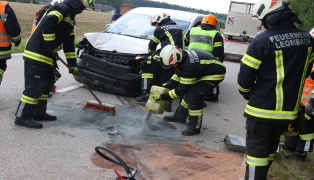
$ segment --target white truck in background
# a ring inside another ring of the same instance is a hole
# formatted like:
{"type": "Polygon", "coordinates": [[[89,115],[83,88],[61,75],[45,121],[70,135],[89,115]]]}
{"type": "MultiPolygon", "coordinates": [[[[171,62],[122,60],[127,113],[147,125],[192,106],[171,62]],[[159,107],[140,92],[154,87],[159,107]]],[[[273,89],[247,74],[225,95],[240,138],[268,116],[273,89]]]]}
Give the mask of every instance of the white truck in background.
{"type": "Polygon", "coordinates": [[[257,19],[253,18],[251,14],[254,6],[254,3],[243,2],[235,1],[231,1],[230,3],[229,12],[227,17],[225,29],[224,33],[224,37],[229,39],[230,40],[250,41],[256,37],[257,33],[257,28],[261,26],[261,22],[257,19]]]}

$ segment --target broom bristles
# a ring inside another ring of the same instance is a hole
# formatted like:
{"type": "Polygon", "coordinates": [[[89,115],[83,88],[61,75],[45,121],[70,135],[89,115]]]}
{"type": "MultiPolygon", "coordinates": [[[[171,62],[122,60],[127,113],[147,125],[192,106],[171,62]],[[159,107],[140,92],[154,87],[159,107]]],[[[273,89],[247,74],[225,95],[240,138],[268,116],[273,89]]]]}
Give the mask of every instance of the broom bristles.
{"type": "Polygon", "coordinates": [[[115,110],[115,105],[104,103],[100,104],[96,101],[88,101],[86,105],[85,104],[84,109],[86,108],[90,108],[98,110],[109,113],[110,114],[114,115],[116,111],[115,110]]]}

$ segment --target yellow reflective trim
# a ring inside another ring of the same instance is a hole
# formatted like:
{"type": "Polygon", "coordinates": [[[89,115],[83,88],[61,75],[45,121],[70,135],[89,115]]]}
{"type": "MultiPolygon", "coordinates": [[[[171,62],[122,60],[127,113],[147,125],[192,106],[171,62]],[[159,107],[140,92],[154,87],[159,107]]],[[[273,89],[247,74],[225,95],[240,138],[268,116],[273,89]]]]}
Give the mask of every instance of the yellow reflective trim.
{"type": "Polygon", "coordinates": [[[169,90],[169,96],[173,99],[178,98],[177,94],[176,94],[175,90],[171,90],[170,92],[169,90]]]}
{"type": "Polygon", "coordinates": [[[74,22],[71,18],[67,17],[65,17],[63,21],[67,22],[73,26],[74,26],[75,23],[74,22]]]}
{"type": "Polygon", "coordinates": [[[44,94],[38,99],[43,101],[48,99],[48,95],[44,94]]]}
{"type": "Polygon", "coordinates": [[[55,40],[55,33],[51,33],[53,34],[43,34],[44,40],[47,41],[51,41],[55,40]]]}
{"type": "Polygon", "coordinates": [[[155,53],[156,51],[157,50],[152,50],[148,49],[149,53],[155,53]]]}
{"type": "Polygon", "coordinates": [[[284,68],[283,55],[282,57],[283,53],[282,50],[275,52],[276,56],[276,70],[277,76],[276,93],[276,109],[277,111],[281,111],[283,107],[284,99],[283,87],[283,83],[285,76],[284,68]]]}
{"type": "Polygon", "coordinates": [[[147,78],[150,79],[154,78],[154,74],[148,73],[142,73],[142,78],[145,79],[147,78]]]}
{"type": "Polygon", "coordinates": [[[181,77],[180,80],[180,84],[191,85],[191,84],[195,84],[196,82],[196,78],[185,78],[181,77]]]}
{"type": "Polygon", "coordinates": [[[312,134],[305,134],[299,135],[302,140],[306,141],[310,141],[314,139],[314,133],[312,134]]]}
{"type": "Polygon", "coordinates": [[[158,44],[162,42],[161,41],[153,35],[151,40],[158,44]]]}
{"type": "Polygon", "coordinates": [[[205,80],[212,81],[219,81],[224,80],[225,76],[225,74],[220,74],[222,75],[212,75],[201,77],[201,78],[197,80],[197,82],[205,80]]]}
{"type": "Polygon", "coordinates": [[[285,120],[294,120],[296,119],[298,115],[298,111],[285,111],[267,110],[258,108],[247,105],[245,110],[245,114],[246,113],[250,115],[255,117],[268,119],[285,120]]]}
{"type": "Polygon", "coordinates": [[[4,55],[8,55],[11,54],[11,50],[6,50],[8,51],[0,51],[0,56],[4,55]]]}
{"type": "Polygon", "coordinates": [[[247,162],[249,165],[258,166],[267,166],[269,163],[269,158],[258,158],[247,155],[247,162]]]}
{"type": "Polygon", "coordinates": [[[76,56],[75,52],[66,52],[64,53],[66,58],[67,59],[76,58],[76,56]]]}
{"type": "Polygon", "coordinates": [[[275,159],[276,153],[272,154],[269,154],[269,161],[273,161],[275,159]]]}
{"type": "Polygon", "coordinates": [[[189,108],[189,115],[192,116],[202,116],[203,114],[203,109],[199,110],[190,110],[189,108]]]}
{"type": "Polygon", "coordinates": [[[223,46],[223,43],[221,42],[216,42],[215,44],[214,42],[214,47],[218,47],[223,46]]]}
{"type": "Polygon", "coordinates": [[[263,62],[247,54],[245,54],[242,59],[242,63],[250,67],[255,69],[259,69],[259,68],[262,63],[263,62]]]}
{"type": "Polygon", "coordinates": [[[0,75],[3,75],[5,71],[1,69],[0,70],[0,75]]]}
{"type": "Polygon", "coordinates": [[[188,104],[186,103],[184,99],[182,99],[181,104],[184,108],[188,109],[188,104]]]}
{"type": "Polygon", "coordinates": [[[251,88],[247,89],[242,87],[238,84],[238,89],[242,92],[250,92],[251,90],[251,88]]]}
{"type": "Polygon", "coordinates": [[[169,31],[166,31],[165,33],[167,36],[170,42],[171,43],[169,44],[174,46],[175,44],[174,40],[172,36],[169,31]]]}
{"type": "Polygon", "coordinates": [[[179,82],[180,82],[180,77],[176,74],[174,74],[171,79],[174,81],[179,82]]]}
{"type": "Polygon", "coordinates": [[[63,16],[60,12],[56,11],[52,11],[48,13],[47,16],[49,15],[53,15],[57,17],[58,19],[58,23],[60,23],[63,18],[63,16]]]}
{"type": "Polygon", "coordinates": [[[299,90],[299,95],[297,100],[298,100],[297,102],[294,110],[296,111],[298,110],[301,103],[301,98],[303,89],[306,76],[306,74],[308,67],[310,63],[310,56],[312,52],[312,47],[309,47],[308,49],[308,53],[306,63],[304,67],[303,74],[301,81],[300,87],[299,90]]]}
{"type": "Polygon", "coordinates": [[[208,64],[206,65],[213,64],[217,64],[225,67],[225,65],[219,61],[215,60],[200,60],[200,64],[208,64]]]}
{"type": "Polygon", "coordinates": [[[11,38],[13,42],[17,42],[17,41],[21,40],[21,36],[19,35],[15,37],[11,37],[11,38]]]}
{"type": "Polygon", "coordinates": [[[75,35],[74,30],[70,33],[70,36],[74,36],[75,35]]]}
{"type": "Polygon", "coordinates": [[[41,62],[48,64],[53,66],[54,64],[54,60],[50,58],[43,55],[38,54],[27,50],[24,51],[24,56],[31,59],[41,62]]]}
{"type": "Polygon", "coordinates": [[[35,105],[38,104],[38,99],[35,99],[27,96],[23,94],[22,93],[21,101],[27,104],[31,104],[35,105]]]}

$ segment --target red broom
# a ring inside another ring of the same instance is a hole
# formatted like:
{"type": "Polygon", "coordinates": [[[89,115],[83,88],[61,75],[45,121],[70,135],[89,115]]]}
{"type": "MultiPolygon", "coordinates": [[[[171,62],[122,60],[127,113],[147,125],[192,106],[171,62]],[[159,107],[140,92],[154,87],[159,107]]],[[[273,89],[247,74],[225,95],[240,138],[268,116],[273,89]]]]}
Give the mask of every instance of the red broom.
{"type": "MultiPolygon", "coordinates": [[[[88,101],[84,107],[84,109],[86,108],[90,108],[98,110],[109,113],[109,114],[114,115],[116,113],[115,109],[115,105],[103,103],[100,100],[87,84],[82,80],[82,78],[77,75],[74,75],[84,86],[94,97],[97,101],[93,101],[93,100],[88,101]]],[[[65,61],[58,56],[58,54],[56,54],[56,58],[62,62],[69,70],[69,71],[73,71],[71,69],[65,61]]]]}

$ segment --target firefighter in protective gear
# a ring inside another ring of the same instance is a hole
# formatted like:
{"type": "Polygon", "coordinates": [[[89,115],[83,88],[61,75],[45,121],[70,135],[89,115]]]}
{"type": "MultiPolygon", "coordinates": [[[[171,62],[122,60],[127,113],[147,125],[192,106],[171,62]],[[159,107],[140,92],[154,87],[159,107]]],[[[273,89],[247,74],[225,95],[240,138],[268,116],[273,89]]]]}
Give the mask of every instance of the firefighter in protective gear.
{"type": "Polygon", "coordinates": [[[226,69],[223,63],[222,63],[210,54],[199,51],[191,50],[185,51],[176,47],[171,45],[168,45],[163,48],[160,54],[161,61],[165,67],[173,66],[177,71],[176,76],[180,77],[179,83],[171,79],[169,83],[176,83],[179,85],[174,89],[157,97],[154,94],[155,99],[169,100],[184,96],[180,106],[176,111],[174,117],[175,115],[179,121],[175,121],[186,123],[187,116],[188,118],[187,129],[182,131],[181,135],[188,136],[196,135],[200,133],[202,124],[203,111],[204,97],[209,93],[208,89],[213,88],[218,84],[224,80],[226,69]]]}
{"type": "MultiPolygon", "coordinates": [[[[190,39],[189,50],[197,50],[211,54],[217,58],[222,62],[223,62],[224,58],[224,51],[223,38],[220,34],[218,30],[216,29],[217,25],[217,19],[214,15],[210,14],[205,16],[204,16],[200,26],[192,28],[190,31],[190,39]]],[[[219,90],[219,86],[218,85],[215,87],[213,91],[213,95],[208,97],[205,97],[205,100],[210,101],[218,101],[219,90]]]]}
{"type": "Polygon", "coordinates": [[[7,2],[1,1],[0,2],[0,84],[1,84],[3,77],[4,73],[6,70],[7,66],[6,61],[11,58],[11,46],[12,48],[11,41],[15,46],[19,46],[19,45],[21,41],[20,32],[21,34],[21,29],[15,14],[13,10],[9,5],[7,2]]]}
{"type": "Polygon", "coordinates": [[[238,85],[239,91],[248,102],[244,114],[247,119],[246,123],[247,135],[246,141],[247,149],[247,165],[245,179],[266,180],[268,171],[275,157],[279,142],[280,136],[284,130],[288,128],[288,124],[292,124],[298,117],[301,95],[305,79],[310,73],[314,58],[313,52],[314,42],[309,33],[297,28],[294,23],[302,23],[297,16],[288,6],[289,4],[287,0],[279,0],[275,1],[269,0],[262,0],[255,4],[252,14],[259,19],[267,30],[255,38],[251,43],[247,51],[242,60],[238,77],[238,85]]]}
{"type": "MultiPolygon", "coordinates": [[[[148,49],[150,54],[158,55],[161,50],[167,45],[172,45],[176,46],[180,48],[184,48],[184,33],[181,27],[177,25],[174,21],[171,20],[170,16],[164,13],[159,13],[152,17],[150,22],[152,26],[156,26],[154,33],[149,43],[148,49]],[[160,50],[156,51],[158,44],[162,44],[160,50]]],[[[135,99],[140,102],[146,102],[148,99],[150,90],[153,85],[163,85],[171,78],[175,71],[173,68],[163,69],[160,63],[159,63],[152,57],[145,65],[142,70],[142,89],[143,95],[135,99]]],[[[171,100],[167,104],[166,111],[171,111],[171,100]]]]}
{"type": "MultiPolygon", "coordinates": [[[[287,159],[293,159],[300,160],[304,161],[306,158],[307,152],[312,152],[313,150],[313,141],[314,135],[310,135],[313,133],[303,133],[305,134],[300,134],[296,136],[286,136],[284,141],[284,145],[282,147],[287,150],[291,151],[291,153],[285,155],[287,159]]],[[[312,96],[313,97],[312,93],[314,90],[314,80],[309,76],[310,77],[306,78],[301,100],[303,105],[305,105],[306,113],[310,114],[311,113],[312,113],[314,102],[313,104],[314,100],[312,99],[310,104],[309,102],[312,96]]],[[[314,66],[313,65],[311,75],[313,75],[314,70],[314,66]]]]}
{"type": "Polygon", "coordinates": [[[56,52],[58,47],[62,45],[69,66],[77,70],[74,41],[74,34],[75,16],[81,13],[86,7],[81,0],[64,0],[63,4],[56,4],[49,9],[39,23],[29,39],[26,45],[23,58],[25,61],[24,65],[25,71],[25,89],[23,93],[15,115],[17,116],[14,124],[31,128],[42,128],[42,124],[35,121],[53,121],[57,119],[57,117],[46,113],[48,95],[52,88],[55,82],[55,77],[54,70],[57,66],[56,59],[56,52]]]}

